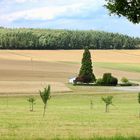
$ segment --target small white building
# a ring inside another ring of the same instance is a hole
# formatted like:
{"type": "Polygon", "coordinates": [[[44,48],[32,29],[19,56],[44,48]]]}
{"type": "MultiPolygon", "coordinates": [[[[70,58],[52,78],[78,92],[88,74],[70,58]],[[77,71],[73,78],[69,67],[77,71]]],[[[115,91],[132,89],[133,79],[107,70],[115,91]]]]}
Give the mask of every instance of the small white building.
{"type": "Polygon", "coordinates": [[[69,82],[70,84],[74,84],[74,80],[77,78],[75,77],[71,78],[70,77],[69,82]]]}

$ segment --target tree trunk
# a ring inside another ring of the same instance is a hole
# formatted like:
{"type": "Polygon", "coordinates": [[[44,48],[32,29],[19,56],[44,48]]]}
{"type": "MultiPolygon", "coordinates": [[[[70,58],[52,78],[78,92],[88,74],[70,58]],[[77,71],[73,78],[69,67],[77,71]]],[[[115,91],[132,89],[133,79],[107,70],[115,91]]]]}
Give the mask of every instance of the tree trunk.
{"type": "Polygon", "coordinates": [[[45,104],[44,107],[43,118],[45,116],[46,108],[47,104],[45,104]]]}
{"type": "Polygon", "coordinates": [[[106,108],[105,112],[108,112],[108,105],[106,103],[106,108]]]}
{"type": "Polygon", "coordinates": [[[30,111],[32,111],[31,102],[30,104],[30,111]]]}
{"type": "Polygon", "coordinates": [[[90,106],[91,111],[93,108],[93,103],[91,99],[90,106]]]}
{"type": "Polygon", "coordinates": [[[32,102],[32,107],[31,111],[33,111],[33,104],[32,102]]]}

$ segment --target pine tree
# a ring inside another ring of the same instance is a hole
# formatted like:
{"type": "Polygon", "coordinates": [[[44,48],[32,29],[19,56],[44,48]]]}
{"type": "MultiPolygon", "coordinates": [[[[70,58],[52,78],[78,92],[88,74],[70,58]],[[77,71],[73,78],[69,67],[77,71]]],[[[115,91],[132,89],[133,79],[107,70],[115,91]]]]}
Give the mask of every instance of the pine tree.
{"type": "Polygon", "coordinates": [[[82,61],[82,65],[80,70],[79,75],[78,77],[80,77],[78,78],[82,80],[78,80],[84,83],[96,82],[95,81],[96,79],[94,73],[93,75],[92,63],[91,56],[90,52],[88,48],[85,48],[83,55],[82,61]]]}

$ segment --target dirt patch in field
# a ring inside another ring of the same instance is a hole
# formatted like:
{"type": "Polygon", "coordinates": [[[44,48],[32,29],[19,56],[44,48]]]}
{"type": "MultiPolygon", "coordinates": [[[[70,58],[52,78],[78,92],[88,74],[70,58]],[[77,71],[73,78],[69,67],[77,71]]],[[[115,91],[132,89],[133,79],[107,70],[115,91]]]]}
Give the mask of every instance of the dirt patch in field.
{"type": "Polygon", "coordinates": [[[75,73],[78,72],[79,68],[79,65],[62,63],[56,62],[50,62],[34,61],[31,63],[30,61],[6,60],[0,60],[0,80],[3,81],[43,81],[60,82],[67,83],[69,77],[71,77],[78,74],[75,73]]]}
{"type": "Polygon", "coordinates": [[[68,81],[68,78],[74,75],[75,74],[76,76],[75,70],[79,68],[73,64],[65,64],[57,62],[55,62],[35,61],[31,62],[26,60],[16,60],[0,59],[0,94],[2,95],[8,93],[12,94],[13,96],[16,92],[16,94],[32,94],[36,93],[41,89],[45,87],[46,85],[50,84],[51,86],[52,92],[68,92],[72,91],[70,89],[66,87],[65,83],[69,82],[68,81]]]}
{"type": "Polygon", "coordinates": [[[57,82],[53,82],[37,81],[0,81],[0,95],[4,95],[8,93],[9,95],[14,94],[39,94],[39,90],[42,90],[49,85],[51,85],[51,91],[54,92],[70,92],[71,90],[67,87],[66,87],[64,83],[57,82]]]}

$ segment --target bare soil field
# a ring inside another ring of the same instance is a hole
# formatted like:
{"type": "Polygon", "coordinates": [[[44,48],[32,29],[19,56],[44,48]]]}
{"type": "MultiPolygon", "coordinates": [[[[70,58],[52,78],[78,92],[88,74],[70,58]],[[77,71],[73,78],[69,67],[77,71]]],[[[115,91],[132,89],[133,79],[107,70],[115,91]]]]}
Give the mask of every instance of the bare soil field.
{"type": "Polygon", "coordinates": [[[71,92],[71,90],[65,86],[65,84],[58,82],[53,82],[37,81],[0,81],[0,90],[1,88],[0,93],[2,95],[7,95],[8,93],[8,96],[13,95],[13,94],[17,96],[20,95],[25,95],[30,94],[31,96],[31,93],[36,94],[40,93],[39,92],[39,88],[40,90],[42,89],[48,85],[51,85],[51,91],[54,93],[55,92],[59,93],[57,92],[71,92]]]}
{"type": "MultiPolygon", "coordinates": [[[[25,60],[29,60],[33,59],[33,60],[53,62],[59,61],[70,62],[80,62],[82,56],[83,50],[15,50],[17,51],[11,50],[0,50],[0,59],[4,59],[25,60]]],[[[91,50],[91,52],[92,58],[94,62],[102,62],[127,63],[140,63],[140,50],[91,50]]]]}
{"type": "MultiPolygon", "coordinates": [[[[44,87],[48,84],[52,84],[52,91],[57,92],[72,91],[65,86],[69,78],[77,75],[78,74],[83,51],[81,50],[46,50],[48,51],[40,50],[1,50],[0,53],[0,93],[31,93],[36,92],[40,89],[44,87]]],[[[93,50],[91,51],[93,62],[101,62],[122,63],[135,63],[140,64],[140,50],[93,50]]],[[[119,78],[126,77],[130,79],[140,81],[140,73],[136,72],[132,72],[117,70],[98,67],[94,65],[94,71],[97,77],[103,76],[101,75],[106,72],[111,72],[115,76],[119,78]]]]}

